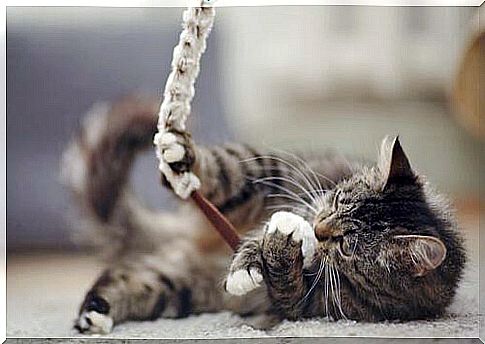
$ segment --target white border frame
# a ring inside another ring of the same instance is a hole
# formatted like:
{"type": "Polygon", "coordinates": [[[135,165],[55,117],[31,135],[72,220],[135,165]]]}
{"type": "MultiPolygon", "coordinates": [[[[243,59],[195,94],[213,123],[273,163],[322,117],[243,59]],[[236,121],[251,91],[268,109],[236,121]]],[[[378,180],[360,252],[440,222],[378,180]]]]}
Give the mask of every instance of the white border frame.
{"type": "MultiPolygon", "coordinates": [[[[6,340],[6,275],[7,271],[6,266],[6,156],[6,43],[6,7],[11,6],[58,6],[63,7],[70,6],[121,7],[186,7],[188,0],[37,0],[7,0],[5,5],[1,6],[0,15],[2,51],[0,55],[0,60],[3,65],[1,76],[3,112],[0,130],[2,158],[1,159],[2,176],[0,191],[4,196],[2,201],[0,252],[0,267],[0,344],[6,340]]],[[[485,0],[218,0],[215,7],[238,6],[264,6],[287,5],[353,5],[376,6],[467,6],[479,7],[483,4],[485,0]]]]}
{"type": "MultiPolygon", "coordinates": [[[[474,6],[480,6],[484,0],[214,0],[210,2],[214,2],[216,7],[239,6],[264,6],[287,5],[354,5],[377,6],[474,6]]],[[[33,0],[6,0],[6,6],[86,6],[107,7],[187,7],[188,0],[41,0],[37,1],[33,0]]]]}

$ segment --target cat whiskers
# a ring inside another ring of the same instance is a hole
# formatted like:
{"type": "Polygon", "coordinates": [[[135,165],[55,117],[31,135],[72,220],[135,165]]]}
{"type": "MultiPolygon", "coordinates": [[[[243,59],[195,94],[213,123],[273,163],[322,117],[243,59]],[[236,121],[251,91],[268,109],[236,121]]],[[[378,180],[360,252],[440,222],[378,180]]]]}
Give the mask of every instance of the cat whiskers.
{"type": "Polygon", "coordinates": [[[275,210],[279,211],[282,210],[286,210],[296,214],[302,217],[308,216],[306,206],[305,207],[295,207],[294,205],[286,204],[279,204],[281,205],[276,205],[266,206],[265,209],[268,210],[275,210]]]}
{"type": "MultiPolygon", "coordinates": [[[[309,189],[314,189],[318,187],[320,188],[322,187],[317,185],[319,184],[313,184],[313,183],[309,176],[304,173],[298,168],[294,165],[288,161],[276,156],[266,155],[262,155],[260,156],[254,157],[242,160],[239,162],[248,162],[265,159],[277,161],[283,164],[287,167],[291,169],[288,171],[297,173],[307,185],[309,189]]],[[[265,166],[264,170],[273,170],[273,168],[271,168],[267,169],[265,166]]]]}
{"type": "MultiPolygon", "coordinates": [[[[278,153],[287,155],[288,156],[296,162],[298,162],[304,166],[308,172],[312,175],[313,179],[313,186],[315,187],[322,188],[320,181],[317,177],[315,172],[309,165],[306,161],[297,156],[293,153],[279,149],[274,147],[270,148],[270,149],[278,153]]],[[[287,161],[286,162],[288,163],[293,166],[295,165],[291,164],[287,161]]],[[[310,176],[308,176],[308,179],[311,180],[310,176]]],[[[295,167],[293,167],[299,170],[301,170],[295,167]]],[[[285,160],[281,158],[281,159],[285,161],[285,160]]]]}
{"type": "MultiPolygon", "coordinates": [[[[280,193],[273,193],[268,195],[265,197],[272,198],[285,198],[296,201],[301,203],[302,198],[300,197],[294,197],[291,195],[284,194],[280,193]]],[[[317,209],[313,208],[313,207],[309,209],[315,210],[317,209]]],[[[299,196],[301,195],[296,195],[299,196]]]]}
{"type": "Polygon", "coordinates": [[[324,188],[321,184],[320,179],[317,177],[320,177],[330,183],[331,185],[336,186],[336,183],[332,180],[326,176],[322,174],[315,171],[308,163],[308,162],[292,153],[281,149],[273,148],[271,148],[275,151],[289,156],[299,162],[303,164],[308,171],[312,174],[319,188],[324,188]]]}
{"type": "Polygon", "coordinates": [[[329,319],[330,319],[329,305],[328,301],[329,297],[329,270],[328,265],[325,266],[325,270],[324,283],[325,283],[324,290],[324,296],[325,310],[326,318],[329,319]]]}
{"type": "MultiPolygon", "coordinates": [[[[295,307],[299,307],[311,294],[312,292],[318,284],[321,278],[324,269],[326,265],[326,259],[322,258],[320,261],[319,269],[318,270],[310,288],[309,289],[305,294],[301,300],[295,305],[295,307]]],[[[312,274],[307,274],[310,275],[314,275],[312,274]]]]}
{"type": "Polygon", "coordinates": [[[269,186],[273,187],[287,193],[288,194],[296,199],[296,201],[303,205],[304,205],[309,208],[312,212],[317,213],[317,209],[309,203],[306,201],[300,196],[299,195],[288,188],[282,186],[267,180],[252,180],[253,183],[258,183],[269,186]]]}
{"type": "Polygon", "coordinates": [[[329,319],[333,318],[330,309],[330,302],[333,307],[334,311],[340,313],[335,315],[339,316],[343,319],[347,319],[347,318],[342,308],[341,295],[341,288],[340,277],[338,269],[335,267],[334,263],[328,262],[325,265],[324,284],[323,293],[326,317],[329,319]]]}
{"type": "MultiPolygon", "coordinates": [[[[309,196],[310,200],[320,208],[323,208],[323,201],[319,195],[320,192],[329,191],[324,188],[317,176],[319,176],[323,179],[327,180],[331,185],[336,186],[335,182],[323,175],[314,171],[305,160],[302,159],[291,153],[279,150],[282,153],[288,155],[301,164],[312,175],[310,176],[306,173],[302,172],[301,168],[296,167],[295,165],[288,161],[279,157],[270,155],[263,155],[242,160],[239,162],[248,162],[265,159],[277,161],[283,164],[288,170],[290,177],[296,177],[294,178],[287,178],[291,180],[290,184],[296,183],[299,189],[303,190],[305,195],[309,196]],[[303,187],[295,178],[301,178],[307,187],[303,187]],[[316,197],[312,195],[316,193],[316,197]]],[[[259,167],[265,171],[269,170],[273,170],[273,168],[259,167]]],[[[269,177],[267,178],[282,178],[284,177],[269,177]]],[[[275,170],[280,171],[277,167],[275,170]]]]}
{"type": "MultiPolygon", "coordinates": [[[[309,199],[313,204],[318,204],[316,205],[322,206],[316,198],[306,189],[300,184],[295,181],[291,180],[290,178],[282,177],[265,177],[254,180],[253,183],[257,183],[276,180],[283,181],[287,182],[303,191],[303,192],[309,199]]],[[[303,197],[302,197],[298,194],[296,192],[292,193],[300,200],[304,201],[303,197]]],[[[313,209],[316,213],[317,212],[316,208],[310,205],[309,204],[309,208],[313,209]]],[[[286,192],[290,189],[286,188],[286,192]]]]}
{"type": "Polygon", "coordinates": [[[312,174],[314,182],[316,182],[316,184],[319,188],[323,188],[319,180],[316,175],[315,171],[311,168],[307,162],[302,159],[298,157],[293,153],[280,149],[273,147],[268,147],[272,150],[278,153],[287,155],[288,156],[296,161],[300,163],[312,174]]]}
{"type": "Polygon", "coordinates": [[[336,294],[336,286],[334,289],[334,282],[335,284],[334,277],[334,270],[333,265],[329,265],[329,271],[328,275],[329,279],[328,282],[330,286],[331,298],[332,303],[334,311],[336,308],[337,301],[336,294]]]}
{"type": "Polygon", "coordinates": [[[347,319],[346,315],[344,313],[342,308],[341,297],[341,290],[340,277],[338,269],[332,264],[331,267],[331,273],[333,281],[335,284],[335,290],[332,289],[333,293],[332,297],[333,295],[334,307],[336,303],[337,308],[340,313],[340,315],[343,319],[347,319]]]}

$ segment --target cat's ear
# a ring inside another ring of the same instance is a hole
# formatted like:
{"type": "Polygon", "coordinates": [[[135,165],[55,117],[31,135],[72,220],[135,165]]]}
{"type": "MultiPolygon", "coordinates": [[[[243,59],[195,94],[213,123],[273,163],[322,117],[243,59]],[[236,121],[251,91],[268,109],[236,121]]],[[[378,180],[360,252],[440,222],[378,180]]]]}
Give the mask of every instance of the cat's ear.
{"type": "Polygon", "coordinates": [[[403,184],[415,181],[416,178],[408,159],[401,145],[398,137],[392,138],[388,136],[382,141],[379,159],[379,168],[383,175],[384,181],[384,189],[394,183],[399,183],[403,184]]]}
{"type": "Polygon", "coordinates": [[[398,249],[401,254],[400,257],[395,257],[402,262],[409,260],[413,276],[424,276],[435,269],[440,266],[446,257],[447,251],[446,247],[440,239],[431,236],[415,235],[397,235],[393,238],[394,243],[399,247],[398,249]]]}

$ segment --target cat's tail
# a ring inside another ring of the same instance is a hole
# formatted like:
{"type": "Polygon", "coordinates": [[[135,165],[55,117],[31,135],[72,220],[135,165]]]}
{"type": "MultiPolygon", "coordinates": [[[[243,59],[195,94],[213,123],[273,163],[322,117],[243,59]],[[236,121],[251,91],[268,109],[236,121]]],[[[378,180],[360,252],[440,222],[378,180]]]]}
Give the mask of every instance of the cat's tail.
{"type": "MultiPolygon", "coordinates": [[[[140,249],[149,250],[156,240],[153,236],[169,236],[176,233],[180,224],[175,214],[154,212],[143,206],[132,192],[128,182],[132,165],[138,152],[152,146],[152,140],[157,128],[157,116],[159,105],[157,100],[133,96],[127,96],[113,103],[96,103],[84,117],[80,131],[72,140],[63,155],[61,166],[61,180],[71,191],[80,207],[81,216],[76,216],[77,227],[83,229],[75,232],[78,238],[87,239],[92,243],[112,247],[111,252],[119,253],[123,251],[140,249]]],[[[154,187],[158,187],[157,181],[154,179],[154,187]]]]}

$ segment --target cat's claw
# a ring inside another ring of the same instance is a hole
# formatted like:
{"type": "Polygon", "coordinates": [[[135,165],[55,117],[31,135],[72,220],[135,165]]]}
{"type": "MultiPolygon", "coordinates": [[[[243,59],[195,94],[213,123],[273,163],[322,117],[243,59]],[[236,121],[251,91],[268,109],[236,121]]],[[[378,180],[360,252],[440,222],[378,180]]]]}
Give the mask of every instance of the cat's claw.
{"type": "Polygon", "coordinates": [[[301,242],[301,251],[304,259],[303,264],[304,268],[310,266],[313,260],[317,244],[317,240],[311,225],[306,220],[300,216],[290,212],[280,211],[273,214],[266,229],[267,234],[278,232],[286,236],[290,235],[293,240],[297,242],[301,242]]]}
{"type": "Polygon", "coordinates": [[[248,270],[244,269],[238,270],[229,274],[226,281],[226,291],[233,295],[240,296],[245,294],[259,287],[263,279],[262,274],[255,268],[251,268],[248,270]]]}
{"type": "Polygon", "coordinates": [[[110,316],[93,311],[83,311],[77,320],[74,327],[81,333],[100,334],[107,334],[111,332],[114,324],[113,320],[110,316]]]}

